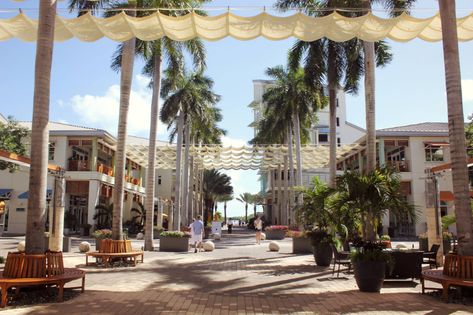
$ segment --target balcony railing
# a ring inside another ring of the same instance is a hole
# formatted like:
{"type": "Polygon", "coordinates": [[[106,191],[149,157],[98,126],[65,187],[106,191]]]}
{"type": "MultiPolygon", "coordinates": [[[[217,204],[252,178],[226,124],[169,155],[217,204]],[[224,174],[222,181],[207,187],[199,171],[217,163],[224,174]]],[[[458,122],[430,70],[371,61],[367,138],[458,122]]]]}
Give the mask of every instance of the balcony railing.
{"type": "Polygon", "coordinates": [[[99,163],[98,163],[97,167],[97,171],[101,173],[105,174],[109,176],[113,176],[113,167],[109,166],[99,163]]]}
{"type": "Polygon", "coordinates": [[[386,162],[387,166],[393,167],[393,168],[399,172],[408,172],[410,171],[409,164],[407,160],[402,160],[404,161],[388,161],[386,162]]]}
{"type": "Polygon", "coordinates": [[[68,171],[88,171],[90,170],[88,161],[80,160],[69,160],[68,163],[68,171]]]}

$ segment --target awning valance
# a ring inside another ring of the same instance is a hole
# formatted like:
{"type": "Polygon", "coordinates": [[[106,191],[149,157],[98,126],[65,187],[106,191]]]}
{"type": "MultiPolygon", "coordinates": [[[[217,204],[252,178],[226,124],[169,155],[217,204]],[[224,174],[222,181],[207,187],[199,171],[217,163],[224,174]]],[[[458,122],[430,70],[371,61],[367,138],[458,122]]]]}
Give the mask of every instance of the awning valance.
{"type": "Polygon", "coordinates": [[[0,200],[10,199],[11,198],[11,194],[13,190],[14,189],[0,189],[0,200]]]}
{"type": "MultiPolygon", "coordinates": [[[[138,18],[128,16],[123,12],[112,17],[106,18],[95,17],[89,13],[79,17],[70,19],[57,16],[56,20],[55,41],[63,41],[75,38],[79,40],[89,42],[98,40],[104,37],[120,42],[125,41],[133,37],[146,41],[156,40],[165,36],[177,41],[184,41],[197,37],[214,42],[229,36],[239,40],[250,40],[260,36],[272,40],[281,40],[291,37],[306,41],[312,41],[325,37],[338,42],[346,41],[355,37],[368,41],[376,41],[388,38],[394,41],[404,42],[417,38],[431,42],[440,41],[442,37],[440,14],[427,18],[415,18],[404,13],[397,17],[385,19],[376,16],[370,13],[360,17],[352,18],[345,17],[335,12],[327,16],[316,18],[307,16],[301,13],[283,17],[271,15],[265,12],[251,17],[238,16],[230,12],[214,16],[201,16],[194,12],[178,17],[173,17],[157,12],[149,16],[138,18]]],[[[21,13],[12,18],[0,20],[0,40],[6,40],[16,38],[26,41],[36,41],[38,21],[21,13]]],[[[459,41],[468,41],[473,39],[473,13],[457,20],[459,41]]]]}

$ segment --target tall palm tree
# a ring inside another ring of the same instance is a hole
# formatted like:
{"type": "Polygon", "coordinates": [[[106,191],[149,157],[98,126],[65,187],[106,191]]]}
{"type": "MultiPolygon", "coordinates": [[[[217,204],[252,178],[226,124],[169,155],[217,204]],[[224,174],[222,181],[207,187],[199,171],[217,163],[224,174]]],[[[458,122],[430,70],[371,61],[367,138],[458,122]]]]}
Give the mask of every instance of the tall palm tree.
{"type": "Polygon", "coordinates": [[[48,145],[49,139],[48,124],[49,118],[50,84],[53,48],[54,46],[54,36],[56,9],[56,0],[40,1],[35,68],[35,77],[31,142],[31,163],[29,177],[29,189],[28,208],[26,230],[26,253],[31,254],[38,254],[44,251],[43,247],[46,206],[46,193],[48,162],[48,145]]]}
{"type": "Polygon", "coordinates": [[[252,203],[254,207],[254,216],[256,219],[257,209],[257,205],[263,205],[264,201],[264,198],[262,193],[255,193],[257,194],[253,194],[252,199],[252,203]]]}
{"type": "MultiPolygon", "coordinates": [[[[177,138],[176,179],[176,186],[175,195],[176,211],[178,214],[174,223],[174,228],[178,229],[181,222],[181,218],[184,214],[181,208],[181,193],[180,189],[181,171],[181,156],[183,132],[187,127],[189,136],[186,143],[187,159],[188,161],[188,148],[190,144],[190,126],[194,120],[210,121],[215,117],[215,113],[207,108],[213,107],[221,98],[212,91],[213,81],[199,72],[196,73],[184,74],[175,79],[171,80],[167,77],[163,82],[163,86],[161,92],[161,96],[166,99],[161,110],[161,120],[168,125],[168,129],[171,129],[177,125],[177,138]]],[[[184,180],[187,180],[189,174],[185,174],[184,180]]],[[[171,133],[171,142],[175,134],[171,133]]],[[[184,199],[184,205],[187,206],[187,202],[184,199]]]]}
{"type": "MultiPolygon", "coordinates": [[[[120,56],[120,96],[119,115],[117,135],[117,146],[115,158],[115,178],[113,199],[114,209],[112,229],[112,239],[122,239],[122,228],[125,175],[126,153],[126,140],[128,116],[129,104],[130,99],[136,42],[136,38],[133,37],[120,45],[118,49],[120,56]]],[[[79,9],[79,14],[83,14],[87,10],[96,10],[101,7],[124,8],[128,8],[133,9],[125,12],[133,17],[137,14],[134,8],[143,6],[143,0],[133,0],[118,3],[110,0],[69,0],[69,6],[70,10],[79,9]]],[[[117,69],[116,64],[112,61],[112,69],[117,69]]],[[[116,12],[106,13],[109,14],[116,14],[116,12]]]]}
{"type": "Polygon", "coordinates": [[[245,192],[245,193],[239,195],[239,197],[237,197],[237,200],[245,204],[245,222],[248,222],[248,204],[251,204],[253,199],[253,194],[245,192]]]}
{"type": "Polygon", "coordinates": [[[233,195],[233,188],[231,184],[231,179],[229,176],[214,169],[210,170],[205,170],[203,178],[203,196],[205,205],[204,212],[204,222],[207,222],[208,218],[213,217],[213,211],[217,198],[227,195],[233,195]]]}
{"type": "MultiPolygon", "coordinates": [[[[325,38],[312,42],[297,41],[290,52],[290,68],[296,69],[303,60],[307,83],[317,87],[325,82],[328,87],[329,105],[329,119],[330,133],[329,137],[330,149],[329,171],[331,188],[335,186],[336,164],[336,98],[337,90],[342,87],[347,92],[356,94],[361,77],[365,71],[362,47],[363,43],[356,38],[346,42],[339,43],[325,38]]],[[[303,10],[306,14],[314,16],[323,16],[333,12],[319,9],[326,7],[332,8],[339,7],[349,7],[355,5],[360,5],[360,1],[337,0],[327,1],[305,0],[298,1],[278,0],[276,6],[280,9],[285,10],[294,8],[303,10]]],[[[390,62],[392,57],[387,46],[384,42],[377,42],[376,47],[377,66],[382,66],[390,62]]],[[[343,14],[353,16],[353,13],[340,12],[343,14]]]]}
{"type": "Polygon", "coordinates": [[[224,204],[224,222],[227,222],[227,202],[228,202],[234,199],[234,197],[231,193],[230,195],[222,195],[217,197],[216,201],[219,202],[223,202],[224,204]]]}
{"type": "Polygon", "coordinates": [[[473,255],[473,217],[470,207],[470,202],[468,173],[466,156],[467,156],[464,131],[464,122],[461,87],[461,78],[459,54],[455,5],[455,1],[439,1],[441,20],[442,24],[443,44],[445,68],[449,124],[450,149],[452,164],[452,171],[455,212],[457,220],[456,224],[458,237],[458,253],[461,255],[473,255]]]}

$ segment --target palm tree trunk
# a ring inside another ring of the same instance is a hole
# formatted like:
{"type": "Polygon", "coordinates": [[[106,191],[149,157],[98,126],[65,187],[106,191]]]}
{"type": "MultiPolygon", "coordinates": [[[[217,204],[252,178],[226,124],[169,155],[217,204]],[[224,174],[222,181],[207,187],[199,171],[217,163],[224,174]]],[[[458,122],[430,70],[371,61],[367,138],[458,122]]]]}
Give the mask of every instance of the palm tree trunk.
{"type": "Polygon", "coordinates": [[[173,230],[179,231],[181,223],[181,195],[180,191],[181,181],[181,163],[183,135],[184,121],[184,115],[181,111],[178,118],[178,131],[176,149],[176,171],[175,194],[175,206],[173,216],[174,216],[173,225],[173,230]]]}
{"type": "Polygon", "coordinates": [[[49,133],[48,129],[50,94],[50,82],[54,41],[54,31],[56,11],[56,1],[43,1],[40,2],[37,43],[35,66],[35,78],[33,111],[31,141],[31,161],[29,179],[29,193],[26,232],[26,253],[31,254],[38,254],[44,252],[44,236],[46,205],[46,198],[48,163],[48,153],[49,133]]]}
{"type": "Polygon", "coordinates": [[[335,54],[333,45],[337,45],[331,41],[329,41],[328,56],[329,63],[328,66],[328,77],[329,99],[329,176],[330,178],[329,183],[330,187],[334,188],[336,179],[336,150],[337,146],[336,131],[336,96],[337,92],[338,84],[336,76],[335,54]]]}
{"type": "Polygon", "coordinates": [[[284,190],[282,207],[281,222],[282,224],[287,225],[287,221],[288,217],[287,218],[288,202],[288,175],[288,157],[284,155],[284,171],[283,169],[284,175],[284,190]]]}
{"type": "Polygon", "coordinates": [[[190,224],[195,216],[194,213],[194,206],[193,208],[195,196],[194,187],[194,175],[195,171],[194,164],[194,157],[190,155],[189,160],[189,182],[187,206],[187,220],[188,224],[190,224]]]}
{"type": "Polygon", "coordinates": [[[293,221],[292,218],[292,208],[291,206],[293,202],[294,198],[293,196],[294,190],[293,191],[294,185],[294,166],[293,151],[292,122],[289,125],[288,135],[288,139],[289,167],[289,173],[288,177],[289,183],[289,190],[288,195],[289,193],[288,202],[288,223],[293,221]]]}
{"type": "Polygon", "coordinates": [[[245,222],[248,223],[248,203],[245,203],[245,222]]]}
{"type": "Polygon", "coordinates": [[[448,110],[450,149],[452,165],[452,176],[454,197],[455,211],[457,219],[456,223],[458,238],[458,254],[463,255],[473,255],[473,219],[470,204],[469,186],[466,149],[463,110],[461,84],[461,76],[458,43],[456,18],[455,5],[455,1],[440,0],[439,3],[442,26],[446,81],[448,110]]]}
{"type": "Polygon", "coordinates": [[[153,230],[154,208],[155,186],[155,177],[156,143],[159,115],[158,117],[160,87],[161,81],[161,67],[162,61],[160,53],[153,56],[154,62],[153,85],[153,91],[151,107],[150,128],[149,139],[148,162],[145,193],[146,194],[145,203],[146,214],[145,239],[144,249],[147,251],[153,251],[153,230]]]}
{"type": "Polygon", "coordinates": [[[49,249],[52,251],[63,251],[63,237],[64,223],[65,201],[65,188],[66,184],[64,174],[55,175],[54,184],[54,192],[53,213],[50,213],[50,226],[49,249]]]}
{"type": "Polygon", "coordinates": [[[282,185],[283,187],[282,179],[282,175],[281,164],[278,164],[278,167],[277,172],[278,172],[277,176],[278,182],[277,181],[278,193],[277,214],[278,224],[282,224],[281,218],[282,212],[282,203],[283,196],[282,185]]]}
{"type": "Polygon", "coordinates": [[[258,204],[254,203],[254,210],[253,208],[254,212],[254,218],[256,218],[257,209],[257,205],[258,204]]]}
{"type": "MultiPolygon", "coordinates": [[[[297,112],[293,118],[294,132],[296,151],[297,174],[296,179],[296,185],[300,186],[301,184],[302,186],[302,165],[301,146],[300,127],[300,123],[299,114],[298,116],[297,112]]],[[[299,202],[302,201],[301,199],[299,202]]]]}
{"type": "Polygon", "coordinates": [[[224,201],[224,221],[226,224],[227,220],[227,201],[224,201]]]}
{"type": "Polygon", "coordinates": [[[190,149],[190,135],[191,121],[188,115],[185,124],[185,147],[184,166],[183,179],[184,183],[183,192],[183,201],[182,212],[181,216],[183,223],[186,227],[188,224],[187,220],[189,215],[190,210],[188,206],[190,192],[189,194],[189,163],[190,159],[189,155],[190,149]]]}

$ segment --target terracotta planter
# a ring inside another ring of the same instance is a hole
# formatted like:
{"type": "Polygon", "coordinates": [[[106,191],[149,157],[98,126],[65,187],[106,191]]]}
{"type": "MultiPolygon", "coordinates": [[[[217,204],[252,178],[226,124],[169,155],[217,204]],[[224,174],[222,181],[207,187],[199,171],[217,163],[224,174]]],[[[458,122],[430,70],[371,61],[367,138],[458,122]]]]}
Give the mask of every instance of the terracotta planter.
{"type": "Polygon", "coordinates": [[[177,252],[188,252],[189,248],[189,238],[187,237],[174,237],[164,236],[166,237],[161,236],[160,239],[160,244],[159,249],[160,251],[177,252]]]}
{"type": "Polygon", "coordinates": [[[286,230],[266,230],[265,232],[267,241],[268,240],[283,240],[285,237],[286,230]]]}
{"type": "Polygon", "coordinates": [[[383,261],[361,261],[353,263],[354,271],[355,278],[360,291],[365,292],[380,292],[385,276],[386,263],[383,261]]]}
{"type": "Polygon", "coordinates": [[[302,237],[298,237],[300,238],[294,238],[292,239],[293,249],[293,253],[296,254],[312,254],[313,250],[310,239],[308,238],[302,237]]]}

